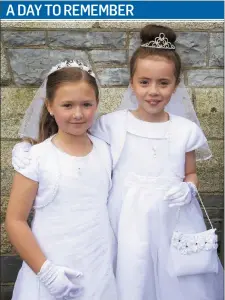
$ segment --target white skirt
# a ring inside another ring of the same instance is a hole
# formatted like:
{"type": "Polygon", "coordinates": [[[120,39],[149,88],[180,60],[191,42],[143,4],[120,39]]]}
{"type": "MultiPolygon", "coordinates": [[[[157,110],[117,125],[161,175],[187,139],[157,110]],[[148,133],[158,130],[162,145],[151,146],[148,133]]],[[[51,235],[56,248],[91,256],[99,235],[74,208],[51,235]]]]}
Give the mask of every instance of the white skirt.
{"type": "Polygon", "coordinates": [[[174,229],[188,233],[201,232],[206,230],[206,228],[201,210],[197,200],[193,199],[191,203],[181,208],[179,221],[176,225],[177,208],[168,208],[168,202],[163,200],[165,192],[172,184],[176,183],[177,179],[173,182],[171,178],[167,180],[158,178],[149,178],[146,182],[141,181],[137,178],[131,182],[126,196],[122,205],[118,228],[118,246],[116,276],[118,291],[118,300],[125,300],[129,299],[136,300],[223,300],[223,271],[221,263],[219,261],[219,272],[198,275],[171,277],[168,271],[169,250],[171,238],[174,229]]]}

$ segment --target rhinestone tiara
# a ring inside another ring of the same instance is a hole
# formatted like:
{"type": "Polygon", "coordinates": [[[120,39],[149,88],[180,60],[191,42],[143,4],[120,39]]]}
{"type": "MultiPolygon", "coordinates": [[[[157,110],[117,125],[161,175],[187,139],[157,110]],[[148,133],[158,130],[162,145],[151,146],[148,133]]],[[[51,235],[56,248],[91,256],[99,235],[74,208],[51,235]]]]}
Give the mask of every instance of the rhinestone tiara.
{"type": "Polygon", "coordinates": [[[164,33],[160,33],[158,37],[155,38],[155,40],[149,42],[141,45],[141,47],[151,48],[166,49],[171,50],[175,50],[175,45],[174,45],[170,42],[169,42],[164,33]]]}
{"type": "Polygon", "coordinates": [[[54,72],[61,69],[69,67],[76,67],[82,70],[87,72],[88,73],[93,77],[95,78],[96,77],[94,73],[90,67],[86,65],[80,60],[67,60],[62,62],[61,62],[58,64],[54,66],[53,66],[48,74],[48,76],[54,72]]]}

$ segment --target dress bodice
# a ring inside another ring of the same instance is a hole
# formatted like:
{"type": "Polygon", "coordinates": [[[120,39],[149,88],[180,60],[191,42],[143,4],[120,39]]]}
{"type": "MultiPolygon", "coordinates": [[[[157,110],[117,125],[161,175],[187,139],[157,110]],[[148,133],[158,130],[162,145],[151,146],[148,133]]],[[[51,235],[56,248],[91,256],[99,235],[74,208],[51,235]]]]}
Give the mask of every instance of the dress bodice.
{"type": "Polygon", "coordinates": [[[127,132],[124,147],[116,168],[115,173],[119,172],[123,176],[128,173],[133,172],[142,176],[163,177],[172,176],[176,176],[171,163],[171,124],[172,120],[164,122],[148,122],[137,119],[131,112],[128,113],[127,132]]]}

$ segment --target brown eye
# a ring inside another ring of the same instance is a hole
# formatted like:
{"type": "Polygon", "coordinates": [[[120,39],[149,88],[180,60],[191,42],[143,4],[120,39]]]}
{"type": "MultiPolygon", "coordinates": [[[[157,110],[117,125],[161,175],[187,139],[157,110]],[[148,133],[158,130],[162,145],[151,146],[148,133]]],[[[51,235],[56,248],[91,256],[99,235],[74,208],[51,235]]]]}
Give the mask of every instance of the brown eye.
{"type": "Polygon", "coordinates": [[[69,108],[73,106],[72,105],[68,103],[69,104],[63,104],[63,107],[69,108]]]}
{"type": "Polygon", "coordinates": [[[92,103],[84,103],[85,108],[86,107],[88,107],[92,106],[92,103]]]}
{"type": "Polygon", "coordinates": [[[147,80],[143,80],[139,82],[141,83],[140,84],[144,85],[148,84],[148,81],[147,80]]]}
{"type": "Polygon", "coordinates": [[[170,83],[166,81],[162,81],[161,84],[161,85],[165,86],[169,84],[170,83]]]}

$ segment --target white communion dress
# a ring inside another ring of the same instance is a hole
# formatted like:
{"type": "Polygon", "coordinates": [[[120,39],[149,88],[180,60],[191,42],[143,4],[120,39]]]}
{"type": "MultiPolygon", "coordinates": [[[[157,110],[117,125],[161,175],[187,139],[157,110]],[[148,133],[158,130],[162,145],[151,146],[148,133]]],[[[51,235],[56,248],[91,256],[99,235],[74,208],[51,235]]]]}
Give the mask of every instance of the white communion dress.
{"type": "Polygon", "coordinates": [[[223,300],[222,268],[220,262],[219,273],[215,273],[190,276],[170,277],[168,270],[168,254],[172,233],[174,229],[189,233],[200,232],[206,230],[204,221],[198,201],[194,198],[191,203],[181,208],[179,221],[176,225],[177,208],[168,208],[168,202],[164,200],[165,192],[174,185],[178,184],[183,181],[185,168],[185,153],[195,150],[205,142],[205,137],[198,126],[189,120],[170,114],[170,121],[161,123],[152,123],[139,120],[128,111],[119,111],[102,117],[93,128],[92,133],[110,143],[114,135],[115,127],[123,124],[124,128],[117,131],[118,140],[123,138],[122,130],[127,131],[123,141],[118,142],[124,146],[111,145],[111,149],[122,149],[120,154],[112,153],[113,157],[119,160],[114,162],[113,185],[109,199],[109,213],[116,239],[115,243],[117,255],[115,259],[116,276],[119,300],[223,300]]]}
{"type": "MultiPolygon", "coordinates": [[[[32,224],[32,231],[46,257],[57,265],[65,266],[83,273],[83,277],[80,280],[80,285],[84,287],[84,294],[77,300],[117,300],[116,288],[112,265],[112,233],[107,208],[107,199],[111,184],[111,160],[108,147],[105,142],[92,137],[93,149],[86,157],[75,157],[61,151],[52,143],[51,138],[31,148],[31,164],[24,169],[16,171],[39,183],[38,193],[34,202],[35,215],[32,224]]],[[[12,300],[54,300],[35,274],[24,261],[16,281],[12,300]]]]}

